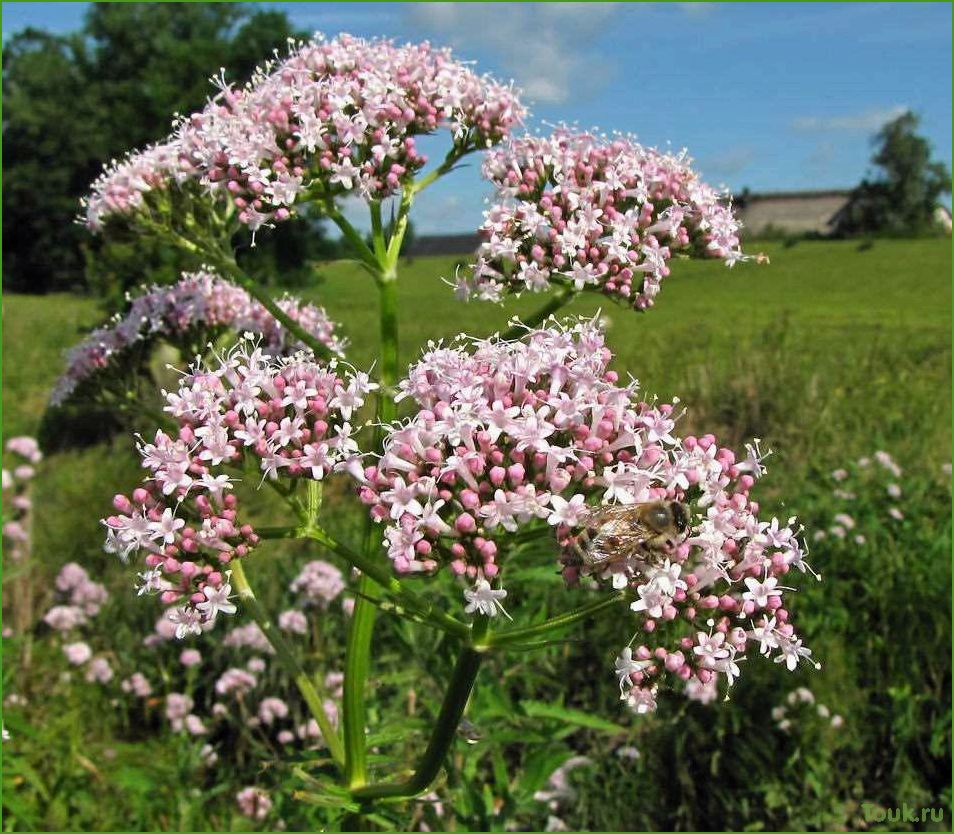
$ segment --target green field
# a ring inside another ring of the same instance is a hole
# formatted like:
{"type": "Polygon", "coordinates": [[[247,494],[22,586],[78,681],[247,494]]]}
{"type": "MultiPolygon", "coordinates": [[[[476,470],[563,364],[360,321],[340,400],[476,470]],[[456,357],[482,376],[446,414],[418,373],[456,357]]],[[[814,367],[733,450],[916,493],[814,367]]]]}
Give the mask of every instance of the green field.
{"type": "MultiPolygon", "coordinates": [[[[730,270],[716,262],[676,262],[652,311],[638,315],[597,296],[587,296],[567,308],[567,313],[606,316],[617,370],[638,377],[645,393],[682,399],[690,426],[715,433],[730,446],[758,436],[774,449],[762,496],[775,507],[825,517],[834,512],[821,485],[828,472],[876,449],[888,449],[932,499],[922,528],[891,544],[891,560],[902,552],[933,565],[930,582],[942,582],[941,603],[925,615],[916,609],[894,611],[912,631],[881,633],[864,651],[877,651],[893,641],[902,654],[917,640],[926,653],[935,645],[945,654],[950,645],[949,575],[949,494],[939,494],[940,466],[951,461],[951,248],[948,240],[880,240],[864,245],[848,242],[752,243],[747,249],[769,254],[771,265],[744,264],[730,270]]],[[[905,709],[888,742],[872,740],[862,657],[847,610],[851,599],[874,611],[878,587],[843,567],[853,595],[818,597],[808,627],[830,666],[811,686],[855,723],[841,753],[848,765],[802,763],[819,785],[808,790],[826,810],[792,819],[774,787],[753,791],[725,777],[732,804],[715,806],[707,797],[680,799],[693,809],[661,815],[623,805],[621,795],[631,787],[613,767],[587,786],[575,823],[600,830],[600,826],[741,825],[752,808],[770,809],[794,827],[845,824],[861,800],[949,803],[949,783],[937,785],[933,764],[906,764],[907,733],[949,764],[950,732],[936,739],[913,703],[950,711],[950,683],[894,682],[890,698],[905,709]]],[[[45,461],[35,487],[34,576],[39,614],[49,605],[51,577],[71,558],[93,567],[118,597],[128,592],[130,573],[101,552],[99,519],[115,491],[130,487],[138,476],[131,439],[120,436],[109,445],[56,454],[45,461]]],[[[3,299],[3,435],[37,432],[50,388],[62,369],[62,353],[102,317],[94,300],[63,294],[40,297],[6,295],[3,299]]],[[[60,720],[72,725],[69,754],[94,758],[98,775],[77,765],[74,775],[102,814],[85,825],[204,826],[213,818],[157,810],[152,784],[126,784],[117,763],[155,756],[154,773],[175,778],[174,752],[159,737],[115,738],[94,717],[107,708],[101,703],[56,702],[60,720]],[[98,757],[106,748],[120,753],[113,767],[98,757]]],[[[424,342],[461,333],[483,335],[506,327],[508,318],[535,310],[547,299],[529,296],[501,307],[459,303],[440,279],[453,277],[455,258],[421,259],[403,266],[400,286],[402,359],[411,362],[424,342]]],[[[352,343],[349,361],[367,368],[377,355],[377,300],[370,278],[352,263],[338,262],[320,267],[316,285],[301,294],[324,305],[352,343]]],[[[655,739],[639,737],[669,770],[640,766],[641,791],[708,778],[705,768],[715,768],[720,751],[699,752],[691,765],[667,760],[682,743],[661,726],[655,739]]],[[[44,689],[59,673],[59,655],[44,654],[28,673],[7,670],[4,689],[27,693],[36,706],[35,725],[43,720],[44,689]]],[[[727,746],[745,727],[744,697],[718,721],[727,746]]],[[[37,826],[77,825],[76,812],[37,802],[46,809],[37,826]]],[[[754,726],[748,767],[759,767],[772,756],[795,756],[778,748],[761,760],[760,725],[754,726]]],[[[901,595],[905,573],[885,570],[879,581],[901,595]]],[[[902,604],[915,607],[917,599],[905,595],[902,604]]],[[[886,665],[879,675],[902,675],[886,665]]]]}
{"type": "MultiPolygon", "coordinates": [[[[645,392],[680,396],[700,423],[714,408],[724,426],[737,433],[746,429],[726,408],[777,410],[772,395],[826,409],[841,397],[835,422],[872,415],[884,400],[924,396],[923,409],[909,412],[919,431],[940,440],[947,433],[950,400],[951,250],[944,240],[878,241],[865,247],[852,242],[806,242],[787,247],[773,243],[748,247],[769,254],[771,265],[743,265],[730,270],[715,262],[676,262],[654,309],[645,314],[632,313],[597,295],[587,295],[566,308],[567,314],[592,315],[600,309],[610,323],[609,343],[617,355],[617,368],[638,377],[645,392]]],[[[6,434],[35,431],[49,390],[62,367],[61,353],[101,318],[94,301],[69,295],[7,296],[4,300],[3,426],[6,434]]],[[[404,265],[400,284],[402,360],[412,362],[426,341],[466,333],[480,336],[505,328],[509,318],[536,310],[547,298],[528,296],[498,306],[481,303],[460,304],[440,279],[453,277],[457,258],[423,258],[404,265]]],[[[351,341],[350,362],[367,368],[377,355],[377,299],[369,277],[349,262],[338,262],[318,268],[318,286],[300,294],[325,306],[351,341]]],[[[760,418],[752,428],[766,437],[781,436],[793,428],[783,416],[776,421],[760,418]]],[[[870,422],[875,438],[910,440],[910,422],[892,438],[893,429],[870,422]]]]}

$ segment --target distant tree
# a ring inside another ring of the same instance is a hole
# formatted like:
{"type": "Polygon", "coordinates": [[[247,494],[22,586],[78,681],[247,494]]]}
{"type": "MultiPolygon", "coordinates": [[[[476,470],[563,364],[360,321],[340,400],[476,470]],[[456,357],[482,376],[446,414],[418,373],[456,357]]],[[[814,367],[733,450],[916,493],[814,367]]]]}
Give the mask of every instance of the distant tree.
{"type": "Polygon", "coordinates": [[[951,193],[951,174],[942,162],[931,160],[931,144],[916,132],[920,119],[909,110],[883,127],[874,137],[875,152],[871,161],[878,170],[873,177],[864,179],[852,192],[846,205],[835,218],[834,235],[846,237],[869,234],[918,235],[934,231],[936,227],[935,212],[942,194],[951,193]]]}
{"type": "Polygon", "coordinates": [[[32,28],[10,38],[3,50],[3,287],[36,293],[84,284],[84,266],[94,284],[162,279],[192,265],[172,252],[143,251],[128,247],[107,251],[73,223],[81,197],[107,160],[167,135],[173,114],[200,108],[212,89],[206,80],[225,66],[231,79],[245,80],[259,62],[297,35],[283,12],[259,11],[234,3],[93,3],[80,33],[58,37],[32,28]],[[156,263],[156,274],[127,275],[130,265],[144,274],[143,265],[156,263]]]}

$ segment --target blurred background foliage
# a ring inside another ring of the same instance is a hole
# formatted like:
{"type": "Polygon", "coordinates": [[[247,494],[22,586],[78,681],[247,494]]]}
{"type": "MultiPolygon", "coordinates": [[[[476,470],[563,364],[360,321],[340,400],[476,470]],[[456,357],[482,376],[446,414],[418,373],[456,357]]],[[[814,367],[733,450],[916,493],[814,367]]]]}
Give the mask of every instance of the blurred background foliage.
{"type": "MultiPolygon", "coordinates": [[[[35,293],[86,288],[119,303],[125,290],[144,282],[171,283],[181,270],[199,266],[172,247],[138,241],[102,242],[75,223],[80,201],[107,161],[167,136],[175,113],[187,114],[201,108],[210,92],[209,78],[225,67],[229,80],[243,84],[261,62],[286,46],[288,38],[308,35],[294,29],[284,12],[235,3],[91,3],[82,31],[60,36],[31,28],[15,34],[3,43],[3,285],[6,290],[35,293]]],[[[257,248],[255,263],[261,275],[283,276],[289,284],[299,283],[309,260],[336,255],[337,243],[329,239],[319,221],[308,224],[287,224],[257,248]]]]}

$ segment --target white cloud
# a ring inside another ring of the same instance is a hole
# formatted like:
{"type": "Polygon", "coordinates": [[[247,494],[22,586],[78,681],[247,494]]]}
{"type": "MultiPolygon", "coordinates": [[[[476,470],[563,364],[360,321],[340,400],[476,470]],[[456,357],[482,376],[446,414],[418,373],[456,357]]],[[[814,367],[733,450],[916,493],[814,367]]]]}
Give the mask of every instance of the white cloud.
{"type": "Polygon", "coordinates": [[[489,50],[505,72],[511,74],[529,103],[562,103],[578,95],[593,94],[611,79],[612,65],[600,52],[599,41],[611,25],[617,3],[497,4],[493,3],[418,3],[411,7],[410,15],[413,28],[439,36],[441,40],[470,57],[477,50],[489,50]]]}
{"type": "Polygon", "coordinates": [[[860,113],[824,117],[814,116],[797,118],[792,122],[792,126],[796,131],[810,133],[847,131],[868,132],[875,132],[885,124],[902,115],[909,109],[904,106],[898,105],[888,108],[873,108],[860,113]]]}

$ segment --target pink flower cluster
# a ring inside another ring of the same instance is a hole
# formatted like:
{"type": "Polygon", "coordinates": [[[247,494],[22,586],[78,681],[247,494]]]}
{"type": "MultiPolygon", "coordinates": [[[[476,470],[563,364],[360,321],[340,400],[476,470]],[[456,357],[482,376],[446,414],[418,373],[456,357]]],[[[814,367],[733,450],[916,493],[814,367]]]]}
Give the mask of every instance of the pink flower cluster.
{"type": "Polygon", "coordinates": [[[330,563],[320,560],[314,560],[305,564],[298,575],[288,587],[292,593],[300,594],[304,597],[306,605],[316,605],[322,608],[327,608],[329,604],[343,592],[346,586],[341,571],[330,563]]]}
{"type": "Polygon", "coordinates": [[[85,214],[83,220],[90,229],[99,232],[109,216],[126,215],[145,209],[148,197],[152,192],[165,190],[169,184],[182,184],[197,176],[198,172],[179,138],[173,138],[138,151],[127,154],[123,159],[111,161],[96,180],[92,183],[90,195],[80,202],[85,214]]]}
{"type": "Polygon", "coordinates": [[[582,290],[591,286],[640,310],[651,306],[668,271],[673,250],[688,251],[725,259],[729,266],[744,258],[739,249],[739,224],[722,195],[698,179],[685,155],[664,154],[623,137],[608,139],[561,129],[548,138],[528,137],[515,139],[488,153],[482,171],[497,189],[497,202],[487,211],[480,231],[483,238],[472,273],[458,275],[457,289],[460,297],[498,301],[505,292],[544,291],[556,282],[582,290]]]}
{"type": "Polygon", "coordinates": [[[7,440],[6,450],[23,458],[31,465],[36,465],[44,458],[36,439],[30,436],[16,436],[7,440]]]}
{"type": "Polygon", "coordinates": [[[235,627],[229,631],[222,644],[230,648],[247,648],[267,654],[273,654],[274,650],[258,623],[251,622],[244,625],[235,627]]]}
{"type": "MultiPolygon", "coordinates": [[[[127,313],[91,333],[84,341],[70,349],[67,355],[67,369],[54,387],[51,399],[52,405],[59,405],[69,398],[80,385],[94,375],[108,369],[132,347],[156,335],[171,339],[200,333],[211,340],[224,331],[259,334],[268,352],[275,354],[286,353],[302,347],[268,311],[245,290],[209,271],[196,273],[185,273],[178,282],[170,286],[154,285],[133,300],[127,313]]],[[[282,310],[331,350],[340,354],[346,345],[335,333],[335,326],[323,309],[286,295],[276,303],[282,310]]]]}
{"type": "Polygon", "coordinates": [[[43,455],[35,438],[28,436],[16,436],[9,439],[6,444],[6,451],[24,460],[10,470],[2,469],[2,490],[7,519],[3,524],[2,535],[6,545],[5,550],[8,557],[14,561],[23,561],[28,557],[30,550],[30,514],[32,507],[32,500],[28,494],[30,484],[36,473],[35,467],[43,459],[43,455]]]}
{"type": "Polygon", "coordinates": [[[62,567],[54,582],[54,587],[60,602],[52,606],[44,616],[44,622],[56,631],[66,632],[83,625],[91,618],[97,615],[108,598],[108,593],[104,585],[91,580],[86,570],[77,563],[71,562],[62,567]]]}
{"type": "Polygon", "coordinates": [[[97,231],[108,216],[140,208],[149,192],[171,181],[197,180],[205,190],[232,199],[240,218],[253,232],[267,222],[288,219],[296,201],[353,194],[376,200],[396,193],[427,162],[416,146],[414,138],[446,126],[459,153],[498,143],[525,114],[512,89],[476,74],[446,51],[425,43],[399,46],[388,40],[365,40],[344,35],[328,42],[320,38],[296,46],[284,60],[259,69],[245,88],[233,89],[223,78],[215,80],[221,92],[201,111],[181,120],[172,139],[108,169],[96,183],[86,205],[86,223],[97,231]]]}
{"type": "MultiPolygon", "coordinates": [[[[70,562],[63,566],[54,581],[54,589],[60,601],[52,606],[43,617],[44,622],[65,639],[67,634],[85,625],[99,613],[108,596],[105,586],[90,579],[86,570],[76,563],[70,562]]],[[[107,684],[114,678],[114,671],[106,656],[95,656],[92,648],[81,639],[61,645],[62,652],[70,666],[85,667],[84,679],[90,683],[107,684]]]]}
{"type": "Polygon", "coordinates": [[[179,424],[177,437],[158,430],[152,443],[141,441],[139,448],[148,476],[131,497],[119,495],[113,500],[117,512],[103,521],[108,529],[106,549],[126,558],[130,552],[144,550],[146,567],[139,592],[159,592],[164,603],[179,605],[173,616],[179,638],[211,628],[218,613],[234,614],[227,568],[232,559],[245,557],[259,541],[252,527],[239,521],[233,478],[223,468],[241,472],[246,462],[251,462],[268,477],[287,476],[318,480],[349,465],[359,455],[349,420],[375,386],[363,373],[339,373],[337,363],[321,366],[304,353],[288,358],[272,358],[250,340],[244,340],[209,368],[197,362],[175,392],[166,393],[166,409],[179,424]]]}
{"type": "Polygon", "coordinates": [[[254,821],[260,822],[266,819],[272,808],[273,803],[268,793],[263,789],[256,787],[245,787],[234,796],[240,813],[244,816],[254,821]]]}
{"type": "Polygon", "coordinates": [[[637,629],[644,631],[646,642],[624,652],[617,664],[622,687],[637,708],[653,702],[654,684],[664,672],[706,683],[719,673],[733,681],[742,650],[750,642],[793,669],[799,658],[810,655],[790,626],[779,581],[791,568],[808,569],[792,523],[762,522],[748,492],[764,470],[757,444],[740,461],[730,449],[719,447],[712,436],[676,438],[674,406],[640,402],[635,381],[620,388],[601,331],[593,321],[533,330],[521,341],[488,340],[431,347],[400,384],[399,398],[411,398],[418,410],[408,422],[389,427],[380,463],[367,469],[360,493],[375,519],[386,523],[387,550],[398,572],[435,570],[444,563],[455,573],[475,578],[480,611],[492,616],[503,592],[486,584],[498,577],[510,534],[532,525],[545,531],[548,523],[562,549],[567,582],[575,583],[588,574],[598,583],[629,591],[637,629]],[[615,560],[597,570],[580,564],[574,539],[585,511],[593,505],[637,503],[662,499],[683,501],[691,513],[691,533],[661,565],[632,558],[615,560]]]}

